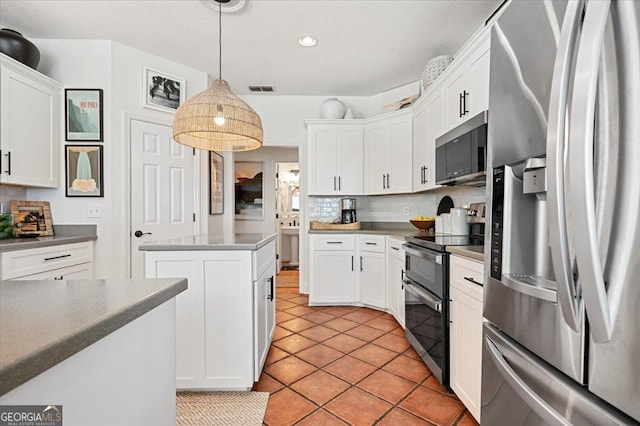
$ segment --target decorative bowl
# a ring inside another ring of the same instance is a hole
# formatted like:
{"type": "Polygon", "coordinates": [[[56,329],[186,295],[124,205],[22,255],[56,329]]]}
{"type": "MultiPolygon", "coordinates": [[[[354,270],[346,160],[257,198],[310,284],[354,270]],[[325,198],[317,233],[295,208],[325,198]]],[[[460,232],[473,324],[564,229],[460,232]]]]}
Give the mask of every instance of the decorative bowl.
{"type": "Polygon", "coordinates": [[[435,220],[410,220],[410,223],[414,226],[419,229],[421,233],[427,233],[430,228],[434,227],[435,223],[435,220]]]}

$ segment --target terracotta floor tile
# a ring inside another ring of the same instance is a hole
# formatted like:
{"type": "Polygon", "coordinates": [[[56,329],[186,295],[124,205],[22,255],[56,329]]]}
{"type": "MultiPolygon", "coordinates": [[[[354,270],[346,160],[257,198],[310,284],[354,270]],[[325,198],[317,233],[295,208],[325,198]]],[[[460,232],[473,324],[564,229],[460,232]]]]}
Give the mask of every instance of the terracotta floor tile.
{"type": "Polygon", "coordinates": [[[303,315],[302,318],[312,321],[316,323],[321,324],[328,321],[336,318],[336,317],[327,313],[322,311],[317,310],[313,312],[306,315],[303,315]]]}
{"type": "Polygon", "coordinates": [[[314,412],[295,425],[297,426],[342,426],[347,424],[323,409],[319,409],[314,412]]]}
{"type": "Polygon", "coordinates": [[[461,402],[453,398],[427,388],[420,386],[408,396],[408,397],[399,404],[400,407],[414,414],[439,425],[452,425],[464,411],[464,407],[461,402]]]}
{"type": "Polygon", "coordinates": [[[371,342],[377,345],[396,352],[401,353],[410,347],[409,341],[403,336],[399,336],[392,334],[385,334],[385,335],[371,342]]]}
{"type": "Polygon", "coordinates": [[[285,386],[267,374],[263,372],[260,377],[259,381],[254,384],[253,391],[260,392],[265,392],[274,393],[285,387],[285,386]]]}
{"type": "Polygon", "coordinates": [[[306,320],[302,318],[297,318],[287,321],[278,324],[282,327],[294,332],[299,332],[305,329],[310,328],[316,325],[316,323],[306,320]]]}
{"type": "Polygon", "coordinates": [[[276,324],[280,324],[282,323],[290,320],[296,318],[294,315],[289,314],[282,311],[277,311],[276,314],[276,324]]]}
{"type": "Polygon", "coordinates": [[[350,383],[355,384],[365,377],[377,369],[372,365],[347,355],[324,367],[323,370],[328,372],[350,383]]]}
{"type": "Polygon", "coordinates": [[[421,359],[417,352],[412,348],[414,347],[409,347],[403,354],[403,355],[416,359],[420,360],[421,359]]]}
{"type": "Polygon", "coordinates": [[[270,348],[265,361],[265,365],[268,365],[273,363],[290,355],[286,352],[273,345],[270,348]]]}
{"type": "Polygon", "coordinates": [[[338,318],[326,322],[322,325],[329,327],[338,331],[343,332],[358,326],[359,323],[347,320],[343,318],[338,318]]]}
{"type": "Polygon", "coordinates": [[[367,326],[379,329],[384,331],[389,332],[399,327],[399,325],[394,319],[390,319],[381,317],[377,317],[379,318],[374,318],[366,323],[367,326]]]}
{"type": "MultiPolygon", "coordinates": [[[[294,298],[296,298],[300,296],[301,295],[297,293],[281,292],[281,289],[277,289],[277,299],[288,300],[294,298]]],[[[277,307],[277,302],[276,305],[277,307]]]]}
{"type": "Polygon", "coordinates": [[[355,309],[354,307],[344,306],[327,306],[329,307],[324,307],[323,306],[322,311],[335,316],[341,316],[354,311],[355,309]]]}
{"type": "Polygon", "coordinates": [[[313,367],[313,366],[293,356],[290,356],[279,361],[264,368],[265,372],[277,380],[286,385],[289,385],[302,378],[310,374],[317,369],[313,367]]]}
{"type": "Polygon", "coordinates": [[[273,341],[275,341],[285,337],[289,336],[294,333],[290,331],[283,328],[279,326],[275,326],[274,334],[273,337],[273,341]]]}
{"type": "Polygon", "coordinates": [[[276,309],[279,310],[284,310],[298,306],[299,305],[297,305],[286,300],[277,300],[276,303],[276,309]]]}
{"type": "Polygon", "coordinates": [[[385,401],[356,388],[351,388],[331,401],[324,406],[325,409],[351,425],[372,425],[390,409],[392,405],[385,401]]]}
{"type": "Polygon", "coordinates": [[[304,305],[304,306],[308,305],[308,296],[302,295],[298,295],[298,297],[296,297],[288,299],[289,302],[295,303],[299,305],[304,305]]]}
{"type": "Polygon", "coordinates": [[[264,421],[267,425],[272,426],[291,425],[300,420],[316,409],[316,405],[287,388],[286,388],[274,394],[270,395],[265,415],[264,421]]]}
{"type": "Polygon", "coordinates": [[[317,326],[304,330],[299,333],[304,336],[317,341],[320,342],[339,334],[339,332],[323,326],[318,324],[317,326]]]}
{"type": "Polygon", "coordinates": [[[478,426],[479,424],[471,414],[470,412],[466,411],[462,417],[456,424],[458,426],[478,426]]]}
{"type": "Polygon", "coordinates": [[[306,398],[319,405],[322,405],[339,395],[352,385],[334,376],[323,371],[319,370],[314,373],[295,383],[290,387],[306,398]]]}
{"type": "Polygon", "coordinates": [[[320,368],[330,363],[343,356],[343,353],[321,344],[318,344],[295,354],[297,357],[319,368],[320,368]]]}
{"type": "Polygon", "coordinates": [[[397,353],[381,347],[372,344],[368,344],[352,352],[350,355],[361,360],[369,363],[376,366],[376,367],[380,367],[392,360],[392,359],[398,355],[397,353]]]}
{"type": "Polygon", "coordinates": [[[300,316],[312,313],[314,312],[314,309],[305,306],[301,306],[297,305],[296,306],[285,310],[285,312],[296,316],[300,316]]]}
{"type": "Polygon", "coordinates": [[[397,404],[402,399],[410,393],[416,386],[416,384],[412,382],[382,370],[378,370],[360,382],[357,386],[362,389],[393,404],[397,404]]]}
{"type": "Polygon", "coordinates": [[[402,327],[398,327],[390,332],[392,334],[396,335],[405,336],[405,331],[402,327]]]}
{"type": "Polygon", "coordinates": [[[395,408],[388,413],[377,425],[386,426],[414,426],[431,425],[432,423],[428,422],[405,411],[399,408],[395,408]]]}
{"type": "Polygon", "coordinates": [[[272,345],[278,348],[291,354],[301,351],[316,344],[316,342],[303,336],[296,334],[290,336],[279,340],[273,343],[272,345]]]}
{"type": "Polygon", "coordinates": [[[385,332],[381,330],[363,325],[359,326],[345,332],[347,334],[365,341],[369,342],[385,334],[385,332]]]}
{"type": "Polygon", "coordinates": [[[342,318],[362,324],[375,318],[375,316],[359,310],[357,310],[342,316],[342,318]]]}
{"type": "Polygon", "coordinates": [[[424,386],[433,390],[437,391],[446,395],[451,395],[440,383],[436,378],[434,375],[430,375],[422,384],[422,386],[424,386]]]}
{"type": "Polygon", "coordinates": [[[410,380],[416,383],[420,383],[431,374],[431,373],[423,361],[401,355],[396,358],[384,366],[383,369],[389,372],[410,380]]]}
{"type": "Polygon", "coordinates": [[[385,312],[375,309],[365,307],[362,307],[358,308],[359,313],[360,312],[371,315],[374,317],[381,317],[388,314],[385,313],[385,312]]]}
{"type": "Polygon", "coordinates": [[[347,354],[367,343],[361,340],[344,334],[341,334],[324,341],[323,344],[347,354]]]}

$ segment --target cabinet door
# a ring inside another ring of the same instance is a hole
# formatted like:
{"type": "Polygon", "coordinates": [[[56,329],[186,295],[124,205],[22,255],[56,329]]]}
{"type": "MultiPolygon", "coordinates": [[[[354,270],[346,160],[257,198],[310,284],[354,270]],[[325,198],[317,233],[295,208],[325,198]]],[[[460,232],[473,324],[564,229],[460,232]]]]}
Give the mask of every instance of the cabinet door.
{"type": "Polygon", "coordinates": [[[391,172],[388,167],[391,153],[389,141],[390,137],[390,128],[387,122],[383,120],[370,125],[365,130],[365,194],[382,194],[386,192],[386,174],[391,172]]]}
{"type": "Polygon", "coordinates": [[[490,52],[490,37],[487,35],[477,47],[469,61],[468,76],[469,94],[467,98],[467,104],[470,112],[467,116],[468,118],[472,117],[481,112],[488,109],[489,105],[489,86],[490,52]]]}
{"type": "Polygon", "coordinates": [[[399,311],[399,303],[400,289],[402,281],[402,277],[403,265],[402,261],[394,257],[389,256],[387,280],[388,289],[389,311],[399,323],[400,321],[398,317],[399,311]]]}
{"type": "Polygon", "coordinates": [[[444,82],[445,101],[444,113],[445,133],[465,121],[468,116],[463,108],[463,103],[462,98],[469,89],[466,77],[467,64],[463,62],[457,65],[448,78],[444,82]]]}
{"type": "Polygon", "coordinates": [[[3,57],[0,79],[1,88],[0,147],[3,155],[0,161],[0,183],[12,184],[33,187],[46,187],[53,188],[58,187],[60,131],[60,96],[61,86],[56,82],[20,64],[12,65],[9,58],[3,57]]]}
{"type": "Polygon", "coordinates": [[[377,252],[369,252],[361,251],[359,257],[359,275],[360,301],[367,305],[381,309],[386,309],[387,304],[386,285],[385,254],[377,252]]]}
{"type": "Polygon", "coordinates": [[[412,177],[413,191],[416,192],[426,189],[425,178],[425,171],[428,160],[428,154],[427,140],[428,130],[427,98],[419,100],[420,104],[413,109],[413,158],[412,177]]]}
{"type": "Polygon", "coordinates": [[[428,189],[439,187],[436,184],[436,139],[444,133],[444,116],[443,93],[441,86],[433,89],[426,101],[427,105],[427,129],[424,147],[426,155],[424,163],[425,165],[424,177],[425,181],[423,188],[428,189]]]}
{"type": "Polygon", "coordinates": [[[272,338],[275,325],[275,264],[272,264],[254,283],[253,295],[254,305],[254,381],[258,381],[266,358],[272,338]]]}
{"type": "Polygon", "coordinates": [[[356,264],[355,253],[352,251],[314,251],[312,255],[312,263],[311,267],[312,275],[312,281],[310,291],[310,301],[313,303],[344,303],[349,304],[357,302],[356,283],[356,264]]]}
{"type": "Polygon", "coordinates": [[[308,135],[307,157],[308,179],[308,191],[309,195],[332,195],[337,193],[337,182],[339,173],[337,168],[337,164],[339,133],[337,128],[333,127],[323,128],[314,127],[309,130],[308,135]]]}
{"type": "MultiPolygon", "coordinates": [[[[342,195],[363,195],[363,157],[364,153],[363,146],[363,129],[359,126],[352,126],[352,127],[341,129],[338,150],[338,192],[342,195]]],[[[335,156],[336,151],[326,153],[330,156],[335,156]]]]}
{"type": "Polygon", "coordinates": [[[388,151],[390,154],[387,161],[389,162],[386,193],[408,193],[412,191],[412,120],[410,113],[394,119],[390,122],[390,146],[388,151]]]}
{"type": "Polygon", "coordinates": [[[475,418],[480,422],[480,404],[482,360],[482,302],[455,287],[450,287],[451,307],[450,316],[451,320],[450,331],[451,351],[450,360],[451,367],[450,374],[450,383],[453,390],[475,418]]]}

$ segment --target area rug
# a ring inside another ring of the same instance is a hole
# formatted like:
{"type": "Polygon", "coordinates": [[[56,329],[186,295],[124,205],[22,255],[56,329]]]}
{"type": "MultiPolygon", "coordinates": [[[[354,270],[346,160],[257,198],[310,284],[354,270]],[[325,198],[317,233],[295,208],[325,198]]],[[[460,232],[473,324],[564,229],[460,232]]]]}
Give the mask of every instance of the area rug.
{"type": "Polygon", "coordinates": [[[208,425],[262,425],[269,397],[269,392],[178,392],[176,397],[177,403],[177,419],[176,424],[179,426],[208,425]]]}

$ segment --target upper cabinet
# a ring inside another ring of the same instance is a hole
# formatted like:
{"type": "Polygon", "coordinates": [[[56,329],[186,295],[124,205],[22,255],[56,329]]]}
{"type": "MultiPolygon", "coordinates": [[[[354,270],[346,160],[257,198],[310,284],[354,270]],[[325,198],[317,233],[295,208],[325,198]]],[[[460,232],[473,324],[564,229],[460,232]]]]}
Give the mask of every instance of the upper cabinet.
{"type": "Polygon", "coordinates": [[[483,32],[458,56],[452,65],[452,69],[446,71],[446,76],[444,80],[444,128],[442,133],[445,133],[479,113],[488,109],[489,87],[490,41],[490,33],[488,29],[483,32]]]}
{"type": "Polygon", "coordinates": [[[365,194],[384,194],[407,193],[412,192],[412,142],[413,138],[412,125],[412,112],[408,109],[377,118],[365,126],[364,165],[364,186],[365,194]]]}
{"type": "Polygon", "coordinates": [[[363,195],[363,130],[361,125],[353,125],[347,122],[334,122],[318,123],[307,122],[308,134],[307,154],[306,154],[308,173],[308,195],[363,195]]]}
{"type": "Polygon", "coordinates": [[[59,166],[61,96],[62,85],[57,82],[1,53],[0,55],[0,151],[0,183],[18,185],[28,187],[41,187],[54,188],[58,186],[59,166]]]}
{"type": "Polygon", "coordinates": [[[422,98],[416,104],[414,108],[413,125],[413,191],[416,192],[430,189],[436,187],[435,176],[435,139],[443,133],[444,124],[443,103],[443,89],[441,84],[437,82],[437,85],[430,87],[429,92],[422,98]]]}

